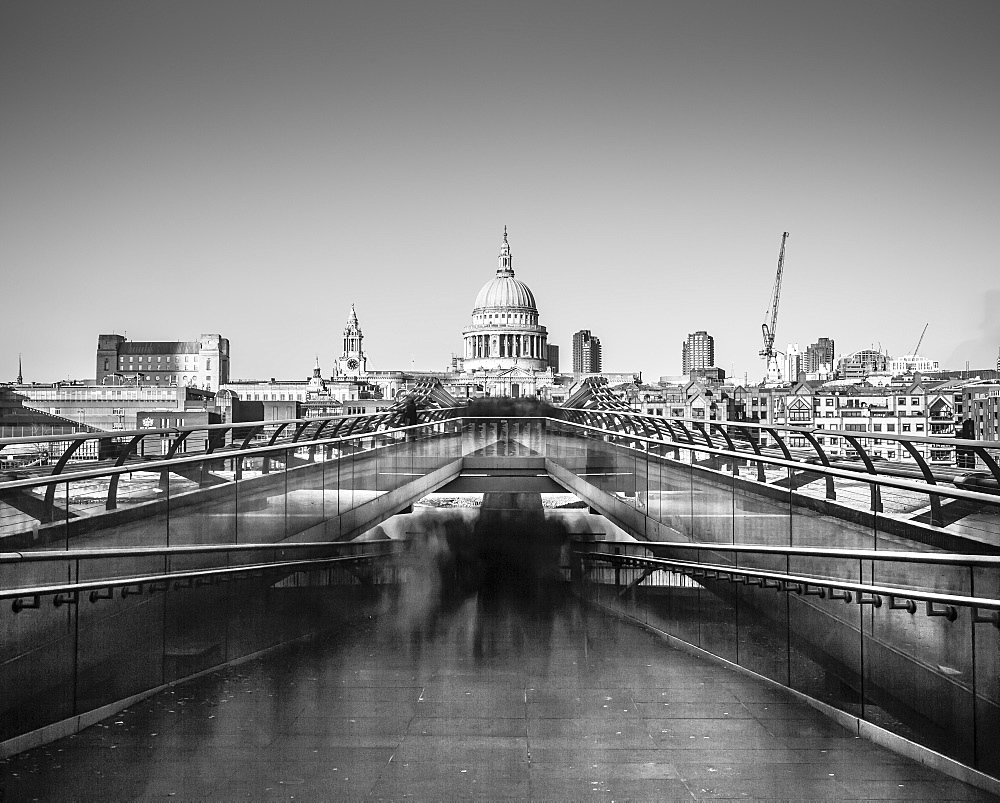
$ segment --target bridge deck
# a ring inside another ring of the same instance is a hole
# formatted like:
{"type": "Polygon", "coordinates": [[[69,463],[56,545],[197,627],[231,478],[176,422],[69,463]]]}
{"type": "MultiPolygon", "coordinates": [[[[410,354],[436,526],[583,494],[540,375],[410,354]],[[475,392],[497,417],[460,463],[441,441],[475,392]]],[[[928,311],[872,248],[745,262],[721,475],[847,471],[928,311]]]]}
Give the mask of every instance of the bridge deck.
{"type": "Polygon", "coordinates": [[[992,797],[853,736],[786,693],[672,648],[640,629],[561,599],[539,614],[502,601],[483,606],[471,601],[431,627],[424,622],[365,625],[176,686],[77,735],[0,762],[0,799],[220,799],[622,799],[766,798],[984,800],[992,797]]]}

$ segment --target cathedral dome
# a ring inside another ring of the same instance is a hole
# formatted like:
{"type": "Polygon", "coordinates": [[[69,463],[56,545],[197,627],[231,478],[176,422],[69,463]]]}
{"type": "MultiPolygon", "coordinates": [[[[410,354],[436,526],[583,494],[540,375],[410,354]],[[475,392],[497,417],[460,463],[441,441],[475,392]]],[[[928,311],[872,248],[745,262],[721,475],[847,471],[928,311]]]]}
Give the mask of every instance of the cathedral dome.
{"type": "Polygon", "coordinates": [[[498,275],[484,286],[477,296],[474,308],[478,310],[486,308],[504,308],[508,307],[529,308],[533,310],[537,310],[534,297],[528,286],[521,281],[513,277],[512,270],[507,276],[498,271],[498,275]]]}
{"type": "Polygon", "coordinates": [[[478,293],[472,315],[472,325],[463,329],[464,349],[463,364],[467,372],[517,369],[525,371],[545,371],[547,364],[547,329],[538,322],[539,316],[534,295],[525,283],[514,277],[510,249],[505,228],[496,274],[478,293]]]}
{"type": "Polygon", "coordinates": [[[477,296],[473,312],[485,309],[508,308],[525,308],[537,312],[535,299],[530,289],[521,281],[515,278],[512,266],[512,259],[505,226],[503,242],[499,256],[496,276],[482,288],[477,296]]]}

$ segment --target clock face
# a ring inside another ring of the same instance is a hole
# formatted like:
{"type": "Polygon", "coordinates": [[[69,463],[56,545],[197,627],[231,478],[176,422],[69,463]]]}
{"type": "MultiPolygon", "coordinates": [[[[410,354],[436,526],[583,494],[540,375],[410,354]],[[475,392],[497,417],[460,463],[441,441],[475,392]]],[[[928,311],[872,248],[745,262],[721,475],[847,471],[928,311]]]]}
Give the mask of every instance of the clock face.
{"type": "Polygon", "coordinates": [[[347,361],[347,365],[350,370],[355,370],[358,368],[359,364],[357,360],[352,358],[347,361]]]}

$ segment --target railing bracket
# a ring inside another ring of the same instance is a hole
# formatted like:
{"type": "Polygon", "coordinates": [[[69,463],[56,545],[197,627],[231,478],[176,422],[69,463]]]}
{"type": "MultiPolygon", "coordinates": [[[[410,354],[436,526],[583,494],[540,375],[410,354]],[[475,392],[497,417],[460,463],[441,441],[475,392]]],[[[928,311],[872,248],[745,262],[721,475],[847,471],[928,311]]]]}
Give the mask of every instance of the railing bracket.
{"type": "Polygon", "coordinates": [[[835,589],[831,589],[829,593],[829,598],[833,600],[842,600],[846,603],[852,602],[853,596],[850,591],[843,591],[835,589]]]}
{"type": "Polygon", "coordinates": [[[143,585],[142,583],[131,586],[124,586],[121,590],[121,597],[124,599],[132,595],[141,595],[143,592],[143,585]]]}
{"type": "Polygon", "coordinates": [[[96,589],[91,591],[89,595],[89,599],[92,604],[97,602],[99,600],[109,600],[113,599],[114,593],[114,589],[110,587],[102,590],[96,589]]]}
{"type": "Polygon", "coordinates": [[[973,623],[991,623],[1000,630],[1000,611],[996,610],[989,610],[984,614],[980,613],[980,609],[973,606],[971,610],[973,623]]]}
{"type": "Polygon", "coordinates": [[[12,604],[12,609],[14,613],[18,613],[23,610],[28,609],[39,609],[41,606],[40,595],[32,595],[31,597],[23,598],[16,598],[12,604]]]}
{"type": "Polygon", "coordinates": [[[62,605],[73,604],[78,604],[78,592],[73,592],[62,593],[54,595],[53,603],[55,607],[61,607],[62,605]]]}
{"type": "Polygon", "coordinates": [[[937,616],[945,617],[952,622],[956,620],[958,615],[957,608],[951,605],[945,605],[941,608],[936,608],[933,601],[927,601],[925,607],[925,615],[933,617],[937,616]]]}
{"type": "Polygon", "coordinates": [[[881,608],[883,603],[881,596],[876,594],[871,595],[869,598],[866,598],[863,593],[859,593],[857,601],[858,605],[871,605],[876,608],[881,608]]]}
{"type": "Polygon", "coordinates": [[[894,610],[905,610],[911,614],[915,613],[917,608],[916,603],[911,599],[905,599],[899,602],[896,597],[889,596],[889,609],[894,610]]]}

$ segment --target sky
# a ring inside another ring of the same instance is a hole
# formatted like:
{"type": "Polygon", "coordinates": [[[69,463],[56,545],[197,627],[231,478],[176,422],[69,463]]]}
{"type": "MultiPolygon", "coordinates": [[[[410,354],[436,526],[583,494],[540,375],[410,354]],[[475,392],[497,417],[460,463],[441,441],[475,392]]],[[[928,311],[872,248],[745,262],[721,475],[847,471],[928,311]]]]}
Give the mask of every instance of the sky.
{"type": "Polygon", "coordinates": [[[317,357],[330,375],[352,302],[363,327],[369,368],[443,370],[461,346],[477,292],[494,274],[505,224],[517,277],[527,284],[568,371],[573,332],[588,328],[601,339],[606,371],[641,371],[646,380],[681,373],[681,342],[702,328],[715,337],[716,363],[734,377],[762,378],[761,324],[767,319],[782,232],[789,231],[775,345],[833,338],[841,354],[876,345],[894,356],[910,353],[928,324],[920,352],[950,368],[992,368],[1000,350],[1000,6],[993,0],[818,2],[403,2],[62,2],[6,0],[0,9],[0,381],[14,380],[20,353],[27,382],[94,377],[97,334],[117,331],[134,340],[190,340],[215,331],[230,339],[232,378],[306,378],[317,357]]]}

